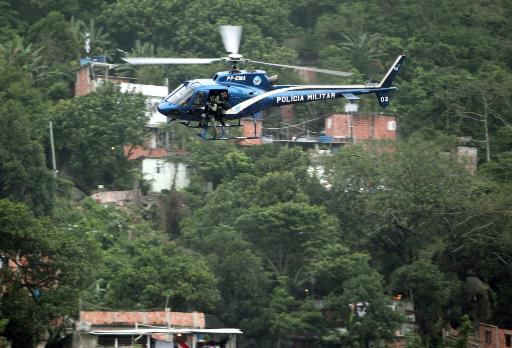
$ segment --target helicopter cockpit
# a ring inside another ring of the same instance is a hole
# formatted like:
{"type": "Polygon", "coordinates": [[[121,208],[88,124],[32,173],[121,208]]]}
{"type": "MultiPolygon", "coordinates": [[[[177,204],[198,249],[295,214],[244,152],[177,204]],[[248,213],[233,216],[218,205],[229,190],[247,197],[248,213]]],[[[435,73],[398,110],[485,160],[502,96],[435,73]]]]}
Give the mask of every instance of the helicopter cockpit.
{"type": "Polygon", "coordinates": [[[187,105],[194,91],[194,83],[189,83],[185,84],[182,84],[179,86],[173,91],[165,98],[165,101],[171,104],[178,105],[182,106],[187,105]]]}
{"type": "Polygon", "coordinates": [[[159,103],[158,108],[159,112],[169,117],[174,118],[180,117],[191,121],[194,120],[200,120],[202,119],[201,115],[204,114],[207,100],[213,95],[217,95],[223,92],[228,92],[227,88],[212,88],[209,86],[205,89],[205,84],[200,81],[195,81],[191,82],[186,82],[180,85],[159,103]]]}

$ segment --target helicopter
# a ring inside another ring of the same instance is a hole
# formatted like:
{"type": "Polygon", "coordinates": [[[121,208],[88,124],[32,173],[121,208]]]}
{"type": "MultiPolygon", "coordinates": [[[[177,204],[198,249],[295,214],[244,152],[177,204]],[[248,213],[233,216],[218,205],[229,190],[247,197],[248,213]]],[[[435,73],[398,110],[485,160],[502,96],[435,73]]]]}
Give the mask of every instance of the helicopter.
{"type": "Polygon", "coordinates": [[[133,65],[156,64],[210,64],[216,62],[224,62],[230,65],[230,70],[218,72],[210,79],[196,79],[183,82],[167,96],[161,100],[157,107],[158,111],[169,118],[169,122],[176,121],[188,127],[195,128],[202,128],[201,133],[197,135],[206,140],[247,139],[257,139],[256,128],[256,119],[262,110],[275,106],[279,107],[284,105],[326,100],[344,97],[350,102],[354,102],[360,99],[358,95],[374,93],[381,107],[389,107],[390,93],[398,89],[391,85],[406,58],[403,54],[398,56],[383,78],[379,83],[368,83],[357,85],[280,85],[276,84],[277,76],[268,76],[264,70],[239,70],[239,64],[248,63],[316,72],[340,76],[350,76],[351,73],[318,68],[271,63],[244,58],[239,52],[240,41],[242,30],[241,26],[224,25],[220,27],[220,32],[227,56],[218,58],[167,58],[145,57],[129,57],[121,58],[126,62],[133,65]],[[223,120],[219,126],[213,117],[208,120],[206,106],[209,99],[222,94],[227,95],[227,106],[223,113],[223,120]],[[252,117],[254,125],[254,136],[234,137],[230,138],[225,136],[225,127],[241,127],[241,118],[252,117]],[[213,137],[208,136],[208,131],[212,127],[214,131],[213,137]],[[217,137],[217,127],[222,129],[221,136],[217,137]],[[236,123],[225,124],[224,120],[232,122],[236,123]]]}

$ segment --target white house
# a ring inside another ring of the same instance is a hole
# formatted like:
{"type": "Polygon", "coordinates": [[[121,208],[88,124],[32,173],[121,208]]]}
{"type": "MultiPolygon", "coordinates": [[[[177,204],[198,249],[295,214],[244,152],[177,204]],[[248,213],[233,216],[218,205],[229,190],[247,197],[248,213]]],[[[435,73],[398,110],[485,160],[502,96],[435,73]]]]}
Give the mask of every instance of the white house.
{"type": "Polygon", "coordinates": [[[168,89],[166,86],[148,85],[121,82],[119,85],[122,92],[142,93],[147,99],[148,110],[150,110],[150,118],[146,126],[147,128],[151,130],[149,138],[147,141],[149,148],[168,147],[168,132],[160,130],[159,125],[167,123],[167,118],[157,111],[156,107],[162,98],[168,95],[168,89]]]}
{"type": "MultiPolygon", "coordinates": [[[[137,84],[120,81],[114,77],[109,77],[109,81],[119,84],[121,92],[129,92],[140,93],[147,98],[148,111],[150,109],[150,118],[146,126],[150,131],[144,147],[137,147],[130,149],[129,145],[125,148],[127,156],[133,160],[140,160],[141,164],[140,168],[145,179],[152,181],[151,192],[160,192],[164,189],[170,189],[174,183],[177,189],[181,189],[187,187],[189,183],[186,165],[177,161],[169,162],[169,135],[167,131],[161,129],[159,126],[167,122],[167,118],[158,112],[156,108],[161,99],[168,95],[168,90],[167,86],[137,84]]],[[[100,77],[92,73],[93,66],[90,62],[82,65],[78,72],[75,87],[75,96],[85,95],[95,90],[97,86],[106,80],[104,76],[100,77]]],[[[103,65],[99,66],[105,69],[108,77],[108,69],[103,65]]]]}
{"type": "Polygon", "coordinates": [[[151,113],[150,118],[146,126],[150,130],[150,134],[147,140],[144,148],[138,147],[134,148],[129,154],[129,158],[133,160],[140,160],[142,173],[145,179],[151,181],[151,192],[160,192],[163,190],[169,190],[174,185],[176,189],[180,190],[188,186],[189,182],[187,168],[183,163],[169,161],[169,139],[168,132],[160,129],[159,126],[167,122],[167,118],[158,112],[156,107],[160,100],[168,94],[167,86],[145,85],[121,82],[120,87],[122,92],[131,92],[140,93],[147,97],[147,105],[151,113]]]}

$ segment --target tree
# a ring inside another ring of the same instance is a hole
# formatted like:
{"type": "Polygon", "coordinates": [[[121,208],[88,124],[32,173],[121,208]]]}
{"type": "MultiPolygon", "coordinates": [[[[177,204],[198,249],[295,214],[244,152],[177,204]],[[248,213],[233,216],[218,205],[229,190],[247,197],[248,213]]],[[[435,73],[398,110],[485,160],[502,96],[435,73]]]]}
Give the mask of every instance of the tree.
{"type": "Polygon", "coordinates": [[[2,0],[0,3],[0,35],[1,40],[3,41],[13,37],[15,33],[14,27],[18,26],[18,20],[16,17],[15,11],[13,11],[12,7],[8,0],[2,0]]]}
{"type": "Polygon", "coordinates": [[[79,42],[74,39],[70,25],[61,13],[56,11],[52,11],[48,15],[31,26],[28,36],[30,42],[34,42],[36,46],[41,48],[40,53],[42,57],[41,63],[46,66],[64,64],[79,57],[79,42]]]}
{"type": "Polygon", "coordinates": [[[79,290],[88,280],[92,270],[98,246],[91,239],[73,233],[66,229],[56,227],[46,218],[37,218],[24,205],[3,199],[0,203],[0,253],[4,265],[15,266],[1,268],[0,284],[4,290],[0,299],[0,310],[9,319],[4,335],[13,342],[15,346],[33,346],[48,333],[51,340],[59,337],[64,323],[57,320],[74,313],[79,290]]]}
{"type": "Polygon", "coordinates": [[[305,274],[304,264],[311,249],[315,249],[332,242],[335,238],[336,226],[337,221],[327,214],[323,208],[301,203],[291,203],[279,203],[259,208],[250,208],[236,220],[236,226],[255,247],[277,277],[284,276],[288,277],[291,285],[299,286],[309,277],[305,274]]]}
{"type": "Polygon", "coordinates": [[[477,304],[468,298],[455,296],[460,290],[461,282],[469,276],[476,276],[484,282],[490,282],[494,277],[490,275],[488,267],[481,267],[481,250],[486,250],[491,254],[483,257],[488,265],[495,265],[495,271],[504,267],[508,262],[508,253],[502,248],[509,244],[509,233],[503,231],[510,225],[510,218],[507,208],[506,190],[503,186],[498,189],[495,185],[477,176],[471,176],[449,152],[450,142],[440,145],[414,137],[401,144],[362,148],[352,147],[341,151],[327,162],[327,179],[331,184],[332,208],[342,223],[343,239],[352,247],[369,252],[372,257],[372,263],[386,278],[396,273],[396,284],[406,284],[404,278],[414,273],[415,289],[427,289],[430,281],[436,284],[431,290],[414,294],[413,300],[419,311],[419,321],[424,341],[429,344],[437,337],[443,324],[448,318],[444,310],[449,307],[452,311],[472,311],[477,304]],[[437,305],[433,305],[431,296],[436,296],[437,305]]]}
{"type": "Polygon", "coordinates": [[[119,189],[127,189],[132,188],[136,179],[134,164],[128,160],[125,148],[131,151],[131,146],[142,144],[147,116],[145,108],[145,98],[141,95],[121,92],[117,86],[111,84],[107,84],[87,96],[77,97],[72,100],[60,102],[55,109],[55,130],[56,146],[59,151],[59,157],[62,161],[61,166],[73,176],[84,190],[89,191],[99,184],[119,189]]]}
{"type": "Polygon", "coordinates": [[[471,332],[473,328],[471,321],[467,315],[462,316],[462,324],[459,331],[459,336],[456,341],[455,346],[455,348],[466,348],[469,340],[469,335],[471,332]]]}
{"type": "Polygon", "coordinates": [[[323,342],[327,344],[340,344],[348,346],[356,346],[368,347],[371,342],[376,342],[380,340],[391,341],[398,326],[401,322],[400,316],[391,309],[389,296],[385,292],[382,276],[375,271],[369,264],[370,260],[368,254],[356,253],[351,251],[340,243],[333,242],[324,246],[313,255],[308,267],[310,274],[315,280],[315,293],[318,298],[323,298],[325,305],[324,312],[329,313],[326,325],[328,329],[322,336],[323,342]],[[337,329],[341,325],[346,329],[346,333],[341,334],[337,329]]]}
{"type": "Polygon", "coordinates": [[[74,81],[74,76],[69,72],[76,68],[76,62],[79,57],[80,48],[79,47],[80,43],[74,39],[69,22],[67,22],[62,14],[56,11],[52,11],[48,15],[31,26],[27,35],[29,42],[33,42],[35,47],[38,48],[36,52],[41,56],[38,62],[38,75],[36,81],[37,86],[48,96],[55,100],[63,98],[69,98],[72,94],[72,88],[74,81]]]}
{"type": "Polygon", "coordinates": [[[216,279],[210,271],[205,261],[196,253],[178,248],[175,244],[155,235],[151,239],[146,236],[125,244],[109,250],[109,258],[123,257],[125,261],[115,273],[106,278],[109,285],[104,296],[106,306],[118,308],[163,308],[167,298],[173,309],[180,311],[200,310],[205,311],[214,307],[219,299],[216,279]],[[118,297],[120,293],[124,293],[122,297],[118,297]]]}
{"type": "Polygon", "coordinates": [[[199,243],[190,245],[193,249],[205,256],[218,281],[218,287],[221,295],[221,299],[215,311],[227,325],[240,326],[242,330],[252,336],[256,336],[261,333],[262,323],[258,323],[258,317],[262,316],[266,306],[268,290],[270,288],[271,274],[265,269],[263,259],[252,250],[250,243],[245,240],[240,232],[229,226],[221,224],[212,228],[211,233],[203,238],[199,243]]]}
{"type": "Polygon", "coordinates": [[[444,321],[442,320],[444,307],[447,305],[452,292],[457,285],[456,282],[448,280],[437,267],[430,261],[425,259],[421,259],[409,265],[405,265],[399,268],[393,273],[392,278],[393,289],[397,292],[407,294],[409,298],[414,300],[416,319],[420,327],[420,332],[426,347],[431,347],[436,345],[432,342],[435,337],[440,337],[441,331],[444,325],[444,321]]]}
{"type": "Polygon", "coordinates": [[[300,330],[303,325],[297,313],[297,303],[288,291],[285,285],[285,281],[281,280],[279,285],[275,287],[272,293],[270,303],[267,311],[268,325],[271,335],[275,337],[276,341],[276,347],[281,348],[283,339],[287,336],[300,330]]]}
{"type": "Polygon", "coordinates": [[[42,47],[35,49],[31,43],[25,45],[23,38],[19,36],[16,36],[4,44],[0,44],[0,56],[7,64],[21,68],[35,76],[40,72],[41,68],[40,64],[42,59],[41,50],[42,52],[42,47]]]}
{"type": "Polygon", "coordinates": [[[33,87],[31,79],[23,70],[6,64],[0,58],[0,121],[7,131],[0,133],[0,198],[8,198],[14,201],[25,202],[38,214],[50,214],[53,203],[53,179],[46,166],[43,148],[40,141],[41,136],[47,131],[45,119],[47,104],[42,100],[40,92],[33,87]]]}

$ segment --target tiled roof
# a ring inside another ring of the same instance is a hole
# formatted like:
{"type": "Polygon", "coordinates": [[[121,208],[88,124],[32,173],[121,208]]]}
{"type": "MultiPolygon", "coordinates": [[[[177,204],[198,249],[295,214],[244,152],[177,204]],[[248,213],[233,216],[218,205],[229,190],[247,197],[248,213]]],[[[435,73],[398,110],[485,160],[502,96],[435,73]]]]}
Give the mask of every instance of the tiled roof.
{"type": "MultiPolygon", "coordinates": [[[[146,325],[165,326],[167,325],[167,312],[163,311],[140,312],[130,311],[122,311],[117,312],[111,311],[80,311],[80,320],[87,322],[94,326],[107,325],[133,326],[137,323],[146,325]]],[[[205,327],[205,318],[204,313],[194,312],[195,313],[171,312],[170,315],[172,327],[180,327],[203,328],[205,327]]]]}
{"type": "Polygon", "coordinates": [[[128,157],[129,160],[133,160],[141,158],[167,158],[167,150],[164,148],[152,148],[148,149],[140,146],[136,146],[132,148],[125,146],[125,153],[128,157]]]}

